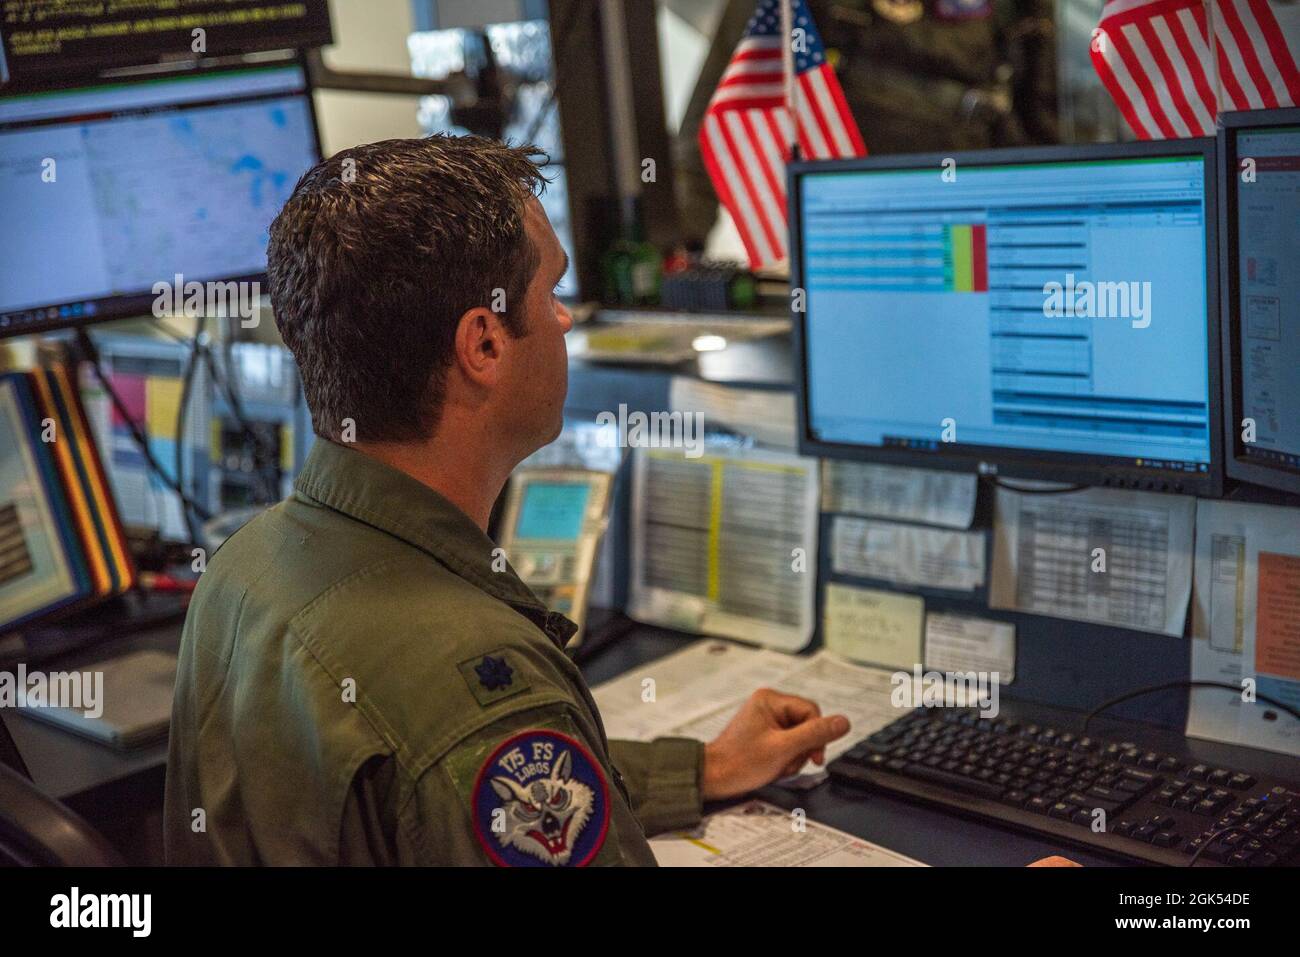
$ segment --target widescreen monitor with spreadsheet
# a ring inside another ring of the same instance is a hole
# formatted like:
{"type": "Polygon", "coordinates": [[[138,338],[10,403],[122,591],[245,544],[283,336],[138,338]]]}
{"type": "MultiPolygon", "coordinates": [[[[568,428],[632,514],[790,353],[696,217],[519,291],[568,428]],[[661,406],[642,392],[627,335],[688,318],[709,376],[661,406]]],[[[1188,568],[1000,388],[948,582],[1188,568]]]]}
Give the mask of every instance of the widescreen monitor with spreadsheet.
{"type": "Polygon", "coordinates": [[[1222,468],[1214,140],[1200,139],[1169,142],[1005,150],[953,155],[899,156],[791,164],[792,303],[798,349],[800,449],[807,454],[1093,484],[1200,494],[1219,494],[1222,468]]]}
{"type": "Polygon", "coordinates": [[[1221,234],[1223,293],[1226,415],[1225,420],[1226,469],[1228,477],[1300,495],[1300,108],[1221,114],[1220,190],[1224,201],[1221,234]]]}
{"type": "Polygon", "coordinates": [[[305,65],[295,58],[272,65],[202,71],[0,97],[0,337],[118,317],[151,314],[163,293],[165,305],[185,304],[201,284],[203,304],[235,295],[241,307],[256,289],[265,294],[267,230],[302,174],[319,160],[320,148],[305,65]]]}

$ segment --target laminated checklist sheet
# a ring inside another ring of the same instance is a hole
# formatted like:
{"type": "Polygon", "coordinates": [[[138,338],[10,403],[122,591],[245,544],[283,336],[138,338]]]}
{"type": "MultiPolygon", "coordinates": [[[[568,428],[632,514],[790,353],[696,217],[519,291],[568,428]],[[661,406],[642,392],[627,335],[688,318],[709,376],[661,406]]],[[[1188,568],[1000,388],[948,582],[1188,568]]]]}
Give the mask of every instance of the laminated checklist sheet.
{"type": "MultiPolygon", "coordinates": [[[[1240,687],[1244,679],[1253,679],[1256,691],[1300,709],[1300,515],[1293,509],[1205,500],[1198,502],[1192,661],[1192,680],[1220,681],[1240,687]]],[[[1187,725],[1187,735],[1300,755],[1300,721],[1262,702],[1250,703],[1228,689],[1204,688],[1191,691],[1187,725]]]]}
{"type": "MultiPolygon", "coordinates": [[[[891,703],[893,671],[858,666],[825,651],[808,657],[796,656],[719,641],[699,641],[672,655],[647,663],[593,689],[593,694],[609,737],[633,740],[650,740],[662,736],[687,737],[707,741],[717,736],[753,692],[763,686],[816,701],[824,715],[844,714],[852,729],[825,749],[828,762],[865,737],[904,714],[891,703]]],[[[821,770],[810,763],[803,773],[814,773],[821,770]]]]}
{"type": "Polygon", "coordinates": [[[924,867],[922,863],[870,842],[799,816],[767,802],[750,801],[706,817],[695,830],[656,837],[650,843],[658,864],[669,867],[924,867]]]}
{"type": "Polygon", "coordinates": [[[817,567],[818,461],[783,453],[730,448],[691,458],[678,449],[638,449],[634,458],[629,616],[646,623],[749,641],[784,651],[796,651],[808,645],[814,629],[814,597],[817,567]]]}
{"type": "Polygon", "coordinates": [[[998,489],[990,607],[1093,622],[1174,636],[1183,636],[1192,578],[1192,547],[1195,500],[1188,497],[1099,489],[1059,494],[1025,494],[998,489]]]}

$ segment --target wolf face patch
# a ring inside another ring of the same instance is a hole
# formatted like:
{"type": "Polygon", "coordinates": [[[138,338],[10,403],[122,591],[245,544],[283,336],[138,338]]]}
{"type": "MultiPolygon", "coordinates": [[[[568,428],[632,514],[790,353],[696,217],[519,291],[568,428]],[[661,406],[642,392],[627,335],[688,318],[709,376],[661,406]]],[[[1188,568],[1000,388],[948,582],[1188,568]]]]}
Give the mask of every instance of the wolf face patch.
{"type": "Polygon", "coordinates": [[[497,747],[478,771],[473,794],[475,828],[478,838],[493,861],[500,866],[584,866],[593,859],[605,841],[609,820],[609,792],[601,766],[579,742],[564,734],[546,729],[535,729],[516,734],[497,747]]]}

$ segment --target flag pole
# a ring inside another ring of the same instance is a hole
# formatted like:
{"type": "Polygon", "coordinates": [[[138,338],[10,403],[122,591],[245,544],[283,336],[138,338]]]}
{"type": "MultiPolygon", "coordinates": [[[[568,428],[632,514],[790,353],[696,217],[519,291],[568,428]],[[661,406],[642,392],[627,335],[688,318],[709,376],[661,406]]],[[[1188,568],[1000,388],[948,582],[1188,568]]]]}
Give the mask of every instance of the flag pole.
{"type": "Polygon", "coordinates": [[[798,125],[795,100],[796,94],[793,46],[793,23],[792,0],[780,0],[781,30],[783,39],[782,52],[782,59],[785,93],[785,103],[791,126],[790,161],[799,159],[798,125]]]}

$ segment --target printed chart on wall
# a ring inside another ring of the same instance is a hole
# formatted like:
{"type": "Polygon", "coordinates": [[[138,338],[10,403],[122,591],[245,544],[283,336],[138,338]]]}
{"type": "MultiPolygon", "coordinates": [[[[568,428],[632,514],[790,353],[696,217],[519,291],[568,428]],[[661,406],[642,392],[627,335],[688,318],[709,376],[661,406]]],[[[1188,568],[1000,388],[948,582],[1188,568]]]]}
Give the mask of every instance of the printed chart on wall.
{"type": "Polygon", "coordinates": [[[995,535],[990,607],[1093,622],[1178,637],[1183,635],[1191,589],[1194,500],[1181,496],[1099,489],[1056,495],[1020,494],[1000,488],[996,502],[995,535]]]}
{"type": "Polygon", "coordinates": [[[629,615],[646,623],[748,641],[784,651],[798,651],[810,642],[814,625],[819,480],[817,460],[755,449],[727,448],[690,459],[679,449],[638,449],[634,459],[629,615]]]}
{"type": "MultiPolygon", "coordinates": [[[[1256,692],[1300,709],[1300,517],[1294,509],[1204,500],[1198,502],[1192,665],[1192,678],[1240,685],[1245,677],[1254,679],[1256,692]]],[[[1194,689],[1188,714],[1187,735],[1300,755],[1300,721],[1258,700],[1250,704],[1229,690],[1194,689]]]]}

